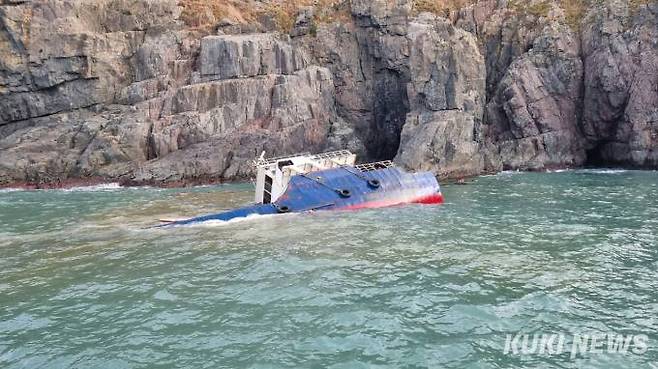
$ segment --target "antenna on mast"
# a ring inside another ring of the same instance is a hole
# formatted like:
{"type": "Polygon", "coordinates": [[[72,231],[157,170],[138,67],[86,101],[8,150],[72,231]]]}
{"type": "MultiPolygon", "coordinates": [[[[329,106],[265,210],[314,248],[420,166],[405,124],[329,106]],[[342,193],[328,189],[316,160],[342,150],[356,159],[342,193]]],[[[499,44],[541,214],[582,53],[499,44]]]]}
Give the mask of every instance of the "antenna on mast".
{"type": "Polygon", "coordinates": [[[264,151],[262,151],[262,152],[258,158],[253,160],[253,165],[256,167],[260,166],[265,160],[265,156],[266,152],[264,151]]]}

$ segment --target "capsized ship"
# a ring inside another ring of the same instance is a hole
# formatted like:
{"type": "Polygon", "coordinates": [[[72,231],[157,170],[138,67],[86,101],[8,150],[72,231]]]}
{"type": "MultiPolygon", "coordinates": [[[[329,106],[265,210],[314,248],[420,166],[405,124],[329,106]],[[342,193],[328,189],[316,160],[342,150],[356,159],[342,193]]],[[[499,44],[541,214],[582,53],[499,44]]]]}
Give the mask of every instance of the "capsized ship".
{"type": "Polygon", "coordinates": [[[211,221],[227,221],[248,216],[335,210],[347,210],[386,207],[396,205],[413,203],[426,204],[439,204],[443,202],[440,186],[435,176],[431,172],[409,173],[387,161],[356,165],[356,155],[346,150],[317,154],[301,154],[294,156],[265,159],[263,155],[254,162],[257,169],[255,200],[256,204],[233,210],[184,220],[167,222],[161,226],[174,226],[187,225],[211,221]]]}

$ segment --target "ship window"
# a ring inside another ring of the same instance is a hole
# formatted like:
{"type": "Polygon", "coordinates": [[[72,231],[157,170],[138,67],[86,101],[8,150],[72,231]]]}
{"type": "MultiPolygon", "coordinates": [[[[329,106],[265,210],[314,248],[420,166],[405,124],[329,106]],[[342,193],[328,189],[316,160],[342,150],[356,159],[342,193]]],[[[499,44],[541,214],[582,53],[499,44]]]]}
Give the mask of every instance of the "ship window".
{"type": "Polygon", "coordinates": [[[283,161],[279,161],[277,164],[279,169],[282,169],[283,167],[290,166],[294,164],[292,160],[285,160],[283,161]]]}
{"type": "Polygon", "coordinates": [[[268,204],[271,203],[271,196],[273,180],[270,176],[266,175],[265,178],[264,188],[263,201],[264,204],[268,204]]]}

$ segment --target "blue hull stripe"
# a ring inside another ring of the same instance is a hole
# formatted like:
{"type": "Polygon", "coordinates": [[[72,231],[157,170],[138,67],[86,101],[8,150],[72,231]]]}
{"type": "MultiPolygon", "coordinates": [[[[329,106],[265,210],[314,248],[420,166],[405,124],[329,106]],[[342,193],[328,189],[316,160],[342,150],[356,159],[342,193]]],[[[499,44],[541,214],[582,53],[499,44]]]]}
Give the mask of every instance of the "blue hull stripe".
{"type": "Polygon", "coordinates": [[[288,212],[304,212],[316,210],[330,210],[358,208],[366,204],[379,204],[383,206],[415,201],[425,197],[440,194],[440,187],[434,175],[428,172],[409,174],[396,167],[384,168],[368,172],[361,172],[349,166],[349,168],[336,168],[299,175],[292,177],[284,194],[274,204],[258,204],[220,213],[198,217],[166,224],[160,227],[187,225],[211,221],[226,221],[251,215],[264,215],[288,212]]]}

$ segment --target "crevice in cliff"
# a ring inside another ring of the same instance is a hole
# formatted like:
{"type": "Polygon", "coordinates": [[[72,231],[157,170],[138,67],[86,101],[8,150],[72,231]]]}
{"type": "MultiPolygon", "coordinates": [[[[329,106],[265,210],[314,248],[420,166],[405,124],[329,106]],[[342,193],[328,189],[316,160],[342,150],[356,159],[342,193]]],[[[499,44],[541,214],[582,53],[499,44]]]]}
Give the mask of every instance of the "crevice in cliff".
{"type": "Polygon", "coordinates": [[[155,139],[154,132],[154,127],[155,123],[151,122],[148,132],[146,136],[145,155],[147,161],[157,158],[157,152],[155,139]]]}
{"type": "Polygon", "coordinates": [[[406,116],[409,111],[409,105],[406,86],[408,82],[404,78],[398,71],[384,68],[375,74],[374,91],[374,99],[373,120],[371,126],[371,135],[366,142],[366,149],[370,158],[374,160],[392,160],[397,154],[399,147],[402,128],[406,120],[406,116]]]}
{"type": "Polygon", "coordinates": [[[603,153],[604,146],[609,142],[605,141],[601,141],[596,144],[590,149],[586,151],[586,159],[585,164],[584,162],[585,167],[603,167],[608,164],[603,153]]]}
{"type": "Polygon", "coordinates": [[[353,16],[354,23],[357,27],[353,35],[353,41],[357,51],[357,58],[352,60],[356,86],[355,90],[359,91],[360,98],[364,100],[363,105],[342,101],[338,103],[337,108],[338,114],[353,126],[362,143],[366,155],[360,159],[369,161],[392,160],[397,154],[399,148],[402,129],[409,111],[409,103],[407,93],[407,86],[409,82],[408,71],[404,70],[405,65],[392,65],[390,58],[382,57],[380,48],[384,38],[390,36],[383,34],[371,32],[372,24],[359,22],[359,16],[353,16]],[[356,109],[358,105],[363,106],[356,109]]]}

